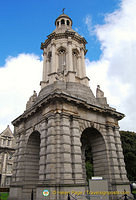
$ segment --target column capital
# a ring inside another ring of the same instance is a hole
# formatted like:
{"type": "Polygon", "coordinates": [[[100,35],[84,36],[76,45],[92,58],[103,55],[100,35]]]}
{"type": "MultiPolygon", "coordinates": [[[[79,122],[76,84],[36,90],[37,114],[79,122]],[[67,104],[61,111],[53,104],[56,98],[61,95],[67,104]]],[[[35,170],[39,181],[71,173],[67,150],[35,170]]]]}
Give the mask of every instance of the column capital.
{"type": "Polygon", "coordinates": [[[47,56],[47,52],[43,52],[43,56],[47,56]]]}
{"type": "Polygon", "coordinates": [[[113,131],[114,126],[110,124],[106,124],[106,129],[111,129],[113,131]]]}
{"type": "Polygon", "coordinates": [[[70,38],[67,43],[69,44],[67,45],[71,45],[72,44],[72,40],[70,38]]]}
{"type": "Polygon", "coordinates": [[[55,39],[52,39],[51,44],[52,47],[53,45],[56,46],[55,39]]]}
{"type": "Polygon", "coordinates": [[[117,131],[119,131],[120,127],[118,126],[114,126],[114,130],[117,131]]]}
{"type": "Polygon", "coordinates": [[[77,54],[79,55],[77,57],[81,59],[81,55],[77,54]]]}

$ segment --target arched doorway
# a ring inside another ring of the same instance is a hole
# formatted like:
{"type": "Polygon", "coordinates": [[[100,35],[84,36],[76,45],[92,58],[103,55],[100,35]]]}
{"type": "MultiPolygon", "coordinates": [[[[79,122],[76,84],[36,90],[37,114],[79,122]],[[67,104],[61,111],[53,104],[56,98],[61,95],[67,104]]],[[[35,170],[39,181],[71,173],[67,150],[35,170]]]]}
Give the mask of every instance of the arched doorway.
{"type": "Polygon", "coordinates": [[[108,169],[107,156],[105,143],[103,138],[101,134],[97,129],[93,128],[86,128],[82,133],[81,137],[81,141],[82,147],[81,145],[82,155],[83,168],[84,178],[86,179],[90,179],[92,175],[93,176],[98,176],[102,177],[106,179],[108,178],[108,169]],[[89,166],[88,167],[88,162],[91,165],[89,166]],[[88,171],[91,170],[93,171],[88,171]]]}
{"type": "Polygon", "coordinates": [[[39,178],[39,166],[40,154],[39,156],[40,150],[40,133],[38,131],[34,131],[29,137],[26,148],[25,157],[25,177],[24,192],[23,190],[26,199],[31,199],[31,195],[33,195],[35,200],[35,187],[38,182],[39,178]]]}

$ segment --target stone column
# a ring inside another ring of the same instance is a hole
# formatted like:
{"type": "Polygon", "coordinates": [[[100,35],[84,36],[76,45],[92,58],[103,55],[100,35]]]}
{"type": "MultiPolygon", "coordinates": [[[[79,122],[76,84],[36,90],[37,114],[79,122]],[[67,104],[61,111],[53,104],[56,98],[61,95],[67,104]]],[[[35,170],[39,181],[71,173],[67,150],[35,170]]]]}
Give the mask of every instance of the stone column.
{"type": "Polygon", "coordinates": [[[60,136],[61,132],[61,128],[60,124],[61,124],[60,114],[58,113],[56,113],[55,118],[55,125],[56,129],[55,127],[56,135],[56,150],[55,148],[56,156],[56,183],[58,183],[59,185],[61,178],[61,167],[62,169],[61,160],[61,155],[62,157],[61,152],[61,134],[60,136]]]}
{"type": "Polygon", "coordinates": [[[17,169],[18,161],[17,163],[18,158],[19,148],[19,135],[17,135],[16,138],[16,149],[14,154],[13,155],[14,160],[13,167],[13,171],[12,180],[12,184],[16,183],[16,177],[17,169]]]}
{"type": "Polygon", "coordinates": [[[52,73],[51,72],[51,70],[49,66],[49,59],[48,56],[46,61],[47,69],[47,82],[48,80],[48,74],[52,73]]]}
{"type": "Polygon", "coordinates": [[[3,158],[3,162],[2,173],[1,182],[1,186],[5,186],[6,177],[6,173],[7,161],[7,152],[4,152],[3,158]]]}
{"type": "Polygon", "coordinates": [[[84,181],[83,174],[83,166],[82,159],[81,144],[80,139],[81,135],[78,133],[80,133],[79,128],[79,124],[78,119],[74,118],[72,119],[71,120],[71,147],[72,163],[72,171],[74,182],[75,183],[85,183],[86,181],[85,179],[84,181]]]}
{"type": "Polygon", "coordinates": [[[51,67],[51,73],[53,73],[57,70],[55,70],[56,66],[55,68],[56,62],[56,45],[54,41],[54,39],[53,39],[51,44],[52,48],[52,54],[51,67]]]}
{"type": "Polygon", "coordinates": [[[55,62],[56,60],[55,65],[55,71],[57,74],[58,68],[58,52],[56,52],[55,55],[55,62]]]}
{"type": "Polygon", "coordinates": [[[19,148],[18,151],[18,156],[17,163],[18,161],[17,169],[16,178],[16,182],[20,183],[21,185],[24,181],[24,168],[25,170],[24,161],[24,157],[25,143],[25,134],[24,136],[25,129],[24,131],[20,133],[19,147],[17,148],[19,148]]]}
{"type": "Polygon", "coordinates": [[[112,179],[112,183],[116,183],[115,184],[119,182],[120,182],[120,174],[119,165],[117,157],[117,151],[115,143],[113,128],[112,126],[108,125],[107,128],[107,141],[109,153],[108,153],[110,157],[109,156],[110,160],[109,159],[110,163],[110,174],[112,179]]]}
{"type": "Polygon", "coordinates": [[[125,164],[124,159],[123,151],[122,147],[121,142],[119,131],[119,128],[117,127],[116,126],[114,132],[116,145],[118,158],[120,172],[120,176],[122,181],[125,182],[127,181],[128,183],[128,180],[126,174],[125,164]]]}
{"type": "Polygon", "coordinates": [[[81,48],[81,62],[82,74],[82,78],[86,77],[86,73],[85,64],[84,51],[84,50],[85,49],[81,48]]]}
{"type": "Polygon", "coordinates": [[[77,64],[78,68],[77,77],[78,75],[81,79],[82,75],[82,70],[81,59],[81,55],[78,55],[78,63],[77,64]]]}
{"type": "Polygon", "coordinates": [[[55,136],[56,132],[55,128],[56,130],[54,116],[53,114],[48,117],[47,134],[47,147],[46,151],[47,155],[46,160],[46,180],[49,184],[51,183],[55,183],[56,181],[56,143],[55,136]]]}
{"type": "Polygon", "coordinates": [[[45,174],[46,170],[46,158],[47,154],[46,156],[47,139],[47,122],[45,119],[41,124],[41,129],[40,131],[41,135],[40,140],[41,138],[40,149],[40,154],[39,169],[39,183],[44,183],[44,182],[46,179],[46,172],[45,174]]]}
{"type": "Polygon", "coordinates": [[[45,52],[46,50],[44,48],[44,53],[43,54],[44,58],[43,63],[43,81],[46,82],[47,82],[47,75],[48,71],[47,66],[47,53],[45,52]]]}
{"type": "Polygon", "coordinates": [[[85,181],[86,179],[86,172],[85,159],[85,147],[83,145],[81,148],[82,156],[81,154],[82,161],[83,173],[83,177],[85,181]]]}
{"type": "Polygon", "coordinates": [[[73,67],[72,54],[72,42],[71,38],[68,38],[68,71],[73,72],[73,67]]]}
{"type": "Polygon", "coordinates": [[[111,170],[112,172],[111,159],[110,161],[111,157],[111,154],[109,154],[110,149],[109,144],[109,139],[107,137],[107,129],[105,125],[101,125],[101,133],[105,142],[106,151],[104,152],[106,152],[104,156],[103,154],[104,159],[106,159],[105,163],[107,164],[106,171],[104,178],[109,181],[107,182],[109,183],[108,186],[110,192],[112,189],[112,183],[111,185],[112,181],[112,177],[111,170]]]}
{"type": "Polygon", "coordinates": [[[69,116],[67,116],[63,114],[61,116],[61,126],[60,124],[61,130],[61,167],[60,171],[61,175],[61,183],[66,183],[66,184],[68,183],[72,184],[73,183],[72,178],[72,169],[71,162],[72,164],[71,155],[71,146],[70,129],[70,121],[69,116]]]}

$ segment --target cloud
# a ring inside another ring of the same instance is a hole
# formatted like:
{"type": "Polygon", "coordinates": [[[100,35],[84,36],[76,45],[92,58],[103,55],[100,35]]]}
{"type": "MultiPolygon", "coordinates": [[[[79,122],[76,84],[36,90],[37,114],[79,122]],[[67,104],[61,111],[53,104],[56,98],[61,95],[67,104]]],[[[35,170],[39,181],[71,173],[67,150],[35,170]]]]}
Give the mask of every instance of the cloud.
{"type": "Polygon", "coordinates": [[[0,68],[0,101],[1,99],[0,108],[0,132],[2,132],[7,126],[10,122],[23,113],[25,109],[26,103],[29,98],[33,93],[33,90],[36,90],[38,93],[40,89],[39,83],[42,77],[42,61],[40,61],[39,57],[33,54],[27,54],[21,53],[23,54],[20,54],[16,57],[8,57],[5,63],[5,65],[0,68]]]}
{"type": "Polygon", "coordinates": [[[87,15],[85,21],[86,26],[87,25],[88,30],[91,36],[92,35],[94,34],[92,22],[92,19],[90,15],[87,15]]]}
{"type": "MultiPolygon", "coordinates": [[[[87,61],[87,72],[89,77],[90,75],[91,82],[90,84],[93,89],[93,91],[97,84],[100,84],[102,89],[105,91],[105,94],[108,98],[108,103],[114,107],[116,107],[118,111],[125,113],[126,117],[120,123],[121,129],[128,130],[136,131],[136,114],[135,116],[136,108],[136,100],[135,102],[136,94],[136,88],[135,90],[136,80],[135,76],[136,72],[136,11],[136,4],[135,0],[122,0],[120,4],[120,8],[112,13],[106,14],[105,19],[105,23],[102,25],[96,25],[93,29],[96,36],[100,43],[102,52],[100,60],[93,62],[87,61]]],[[[87,28],[92,34],[92,29],[87,28]]],[[[88,28],[90,22],[88,20],[88,28]]]]}

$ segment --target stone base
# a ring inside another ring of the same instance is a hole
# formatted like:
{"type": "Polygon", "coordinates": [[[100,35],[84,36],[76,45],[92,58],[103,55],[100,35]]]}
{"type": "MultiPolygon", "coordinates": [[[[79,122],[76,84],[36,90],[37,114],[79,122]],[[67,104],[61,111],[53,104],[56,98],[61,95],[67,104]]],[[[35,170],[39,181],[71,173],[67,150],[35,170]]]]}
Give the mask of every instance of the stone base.
{"type": "Polygon", "coordinates": [[[125,184],[126,183],[121,184],[120,182],[120,184],[116,184],[115,187],[116,187],[116,191],[119,193],[117,194],[110,195],[110,199],[116,200],[118,197],[118,199],[122,197],[122,200],[125,194],[126,194],[131,197],[132,197],[131,191],[130,190],[130,186],[128,182],[125,184]]]}
{"type": "MultiPolygon", "coordinates": [[[[69,184],[65,185],[56,185],[48,186],[50,185],[41,186],[37,186],[36,191],[36,195],[34,190],[33,195],[33,200],[45,200],[43,199],[50,200],[67,200],[68,198],[68,193],[72,195],[74,197],[79,197],[77,196],[86,194],[86,191],[88,191],[88,188],[82,185],[75,186],[74,184],[68,185],[69,184]],[[49,195],[48,196],[44,196],[43,193],[44,190],[49,191],[49,195]]],[[[27,194],[26,188],[24,192],[24,189],[17,187],[11,187],[10,190],[10,194],[8,200],[31,200],[31,192],[30,190],[27,194]]],[[[81,198],[84,199],[84,197],[81,198]]],[[[29,188],[28,189],[29,191],[29,188]]]]}
{"type": "Polygon", "coordinates": [[[97,196],[102,199],[105,200],[112,200],[116,199],[115,200],[119,199],[119,198],[124,196],[126,194],[129,196],[131,196],[130,188],[129,183],[130,182],[117,184],[112,185],[112,187],[113,189],[109,191],[108,188],[108,181],[106,180],[89,180],[89,185],[91,198],[92,200],[96,200],[96,198],[97,196]]]}
{"type": "Polygon", "coordinates": [[[9,200],[25,200],[22,196],[22,188],[20,187],[10,187],[10,193],[8,199],[9,200]]]}
{"type": "Polygon", "coordinates": [[[36,200],[44,200],[42,199],[46,198],[46,200],[67,200],[68,198],[68,193],[72,195],[74,197],[78,196],[79,195],[84,195],[87,189],[86,190],[85,186],[79,185],[80,186],[68,185],[60,185],[56,186],[48,186],[42,187],[44,186],[38,187],[37,186],[36,193],[36,200]],[[45,197],[43,196],[43,192],[44,190],[48,190],[49,191],[49,195],[45,197]]]}

